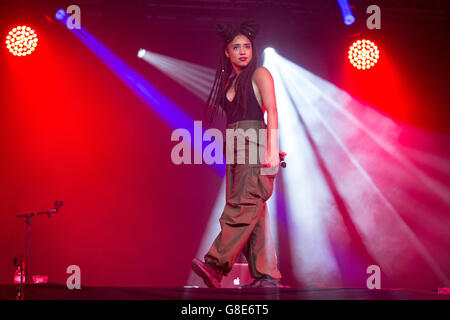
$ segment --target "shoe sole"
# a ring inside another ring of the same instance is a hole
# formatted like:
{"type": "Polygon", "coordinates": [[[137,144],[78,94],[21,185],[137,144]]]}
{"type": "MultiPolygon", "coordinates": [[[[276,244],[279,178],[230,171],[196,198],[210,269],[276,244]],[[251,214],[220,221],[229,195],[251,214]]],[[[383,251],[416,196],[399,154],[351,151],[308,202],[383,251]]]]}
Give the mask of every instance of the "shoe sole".
{"type": "Polygon", "coordinates": [[[284,288],[291,288],[288,286],[279,284],[271,283],[273,284],[267,283],[263,284],[259,283],[258,285],[252,285],[254,284],[245,285],[238,288],[241,289],[258,289],[275,288],[279,288],[277,289],[284,288]]]}
{"type": "Polygon", "coordinates": [[[202,265],[194,260],[192,263],[192,268],[195,273],[200,277],[202,278],[207,287],[212,288],[219,288],[218,286],[214,285],[209,276],[209,274],[202,266],[202,265]]]}

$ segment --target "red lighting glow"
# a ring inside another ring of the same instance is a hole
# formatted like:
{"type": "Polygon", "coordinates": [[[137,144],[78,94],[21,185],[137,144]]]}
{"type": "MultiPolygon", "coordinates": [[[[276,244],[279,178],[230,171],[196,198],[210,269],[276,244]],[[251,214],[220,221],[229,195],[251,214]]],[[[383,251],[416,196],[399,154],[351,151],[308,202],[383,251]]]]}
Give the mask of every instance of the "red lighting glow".
{"type": "Polygon", "coordinates": [[[30,55],[34,51],[37,46],[38,38],[34,30],[24,25],[22,26],[18,26],[14,28],[10,31],[6,37],[6,47],[13,55],[18,56],[23,56],[30,55]]]}
{"type": "Polygon", "coordinates": [[[359,70],[364,70],[369,69],[375,66],[379,58],[379,51],[377,45],[373,42],[369,40],[364,39],[362,40],[357,40],[349,47],[348,56],[349,61],[353,66],[359,70]]]}

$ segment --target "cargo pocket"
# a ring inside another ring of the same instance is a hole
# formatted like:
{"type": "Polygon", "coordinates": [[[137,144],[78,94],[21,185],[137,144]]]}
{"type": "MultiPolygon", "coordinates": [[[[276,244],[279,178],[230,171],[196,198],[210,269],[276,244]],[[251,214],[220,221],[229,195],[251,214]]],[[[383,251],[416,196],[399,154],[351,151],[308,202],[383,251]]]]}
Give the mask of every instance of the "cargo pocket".
{"type": "Polygon", "coordinates": [[[261,166],[251,167],[251,175],[249,179],[249,183],[250,191],[252,196],[257,197],[265,201],[267,201],[271,196],[273,192],[274,181],[277,174],[269,175],[261,175],[261,166]]]}

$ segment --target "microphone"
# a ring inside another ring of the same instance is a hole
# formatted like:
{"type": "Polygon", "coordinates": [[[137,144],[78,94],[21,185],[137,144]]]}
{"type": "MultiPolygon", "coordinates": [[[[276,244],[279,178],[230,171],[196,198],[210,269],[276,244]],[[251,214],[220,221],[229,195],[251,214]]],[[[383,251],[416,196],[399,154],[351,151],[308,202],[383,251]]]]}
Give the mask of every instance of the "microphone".
{"type": "Polygon", "coordinates": [[[282,168],[285,168],[286,166],[287,165],[285,159],[284,161],[284,156],[280,153],[279,152],[280,164],[282,168]]]}

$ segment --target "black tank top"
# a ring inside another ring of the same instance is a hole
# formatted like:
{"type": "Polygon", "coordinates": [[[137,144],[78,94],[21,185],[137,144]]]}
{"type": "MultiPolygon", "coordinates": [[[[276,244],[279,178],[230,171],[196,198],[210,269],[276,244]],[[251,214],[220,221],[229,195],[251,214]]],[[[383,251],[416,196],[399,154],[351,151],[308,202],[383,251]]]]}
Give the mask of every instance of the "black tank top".
{"type": "MultiPolygon", "coordinates": [[[[225,89],[225,112],[227,116],[227,125],[237,121],[246,120],[257,120],[264,121],[264,115],[261,107],[258,102],[254,92],[253,86],[250,85],[251,90],[251,94],[247,98],[247,107],[246,114],[244,114],[242,105],[237,106],[237,100],[236,94],[231,103],[228,99],[226,95],[228,90],[228,85],[225,89]],[[234,111],[237,107],[239,110],[234,111]]],[[[232,81],[229,82],[232,83],[232,81]]]]}

